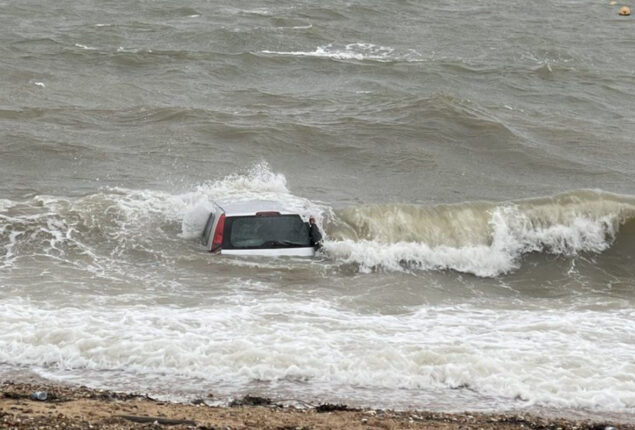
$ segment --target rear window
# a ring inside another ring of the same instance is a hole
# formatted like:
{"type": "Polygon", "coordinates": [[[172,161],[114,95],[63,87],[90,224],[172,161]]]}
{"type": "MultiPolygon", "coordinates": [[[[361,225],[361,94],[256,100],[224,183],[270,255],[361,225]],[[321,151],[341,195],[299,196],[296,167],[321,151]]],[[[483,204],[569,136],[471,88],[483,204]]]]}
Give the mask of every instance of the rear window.
{"type": "Polygon", "coordinates": [[[242,216],[226,218],[222,248],[227,249],[252,249],[306,247],[311,246],[308,228],[299,215],[276,215],[272,216],[242,216]]]}

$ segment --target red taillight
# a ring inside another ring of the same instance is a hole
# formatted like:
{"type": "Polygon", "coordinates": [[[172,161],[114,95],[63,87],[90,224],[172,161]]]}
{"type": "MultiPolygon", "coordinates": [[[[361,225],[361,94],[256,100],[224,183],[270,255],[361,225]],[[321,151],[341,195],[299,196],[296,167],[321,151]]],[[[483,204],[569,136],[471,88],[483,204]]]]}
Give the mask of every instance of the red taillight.
{"type": "Polygon", "coordinates": [[[217,224],[213,239],[211,251],[214,252],[220,249],[223,241],[223,234],[225,222],[225,214],[221,214],[217,224]]]}
{"type": "Polygon", "coordinates": [[[279,216],[280,214],[279,212],[273,211],[262,211],[256,213],[256,216],[279,216]]]}

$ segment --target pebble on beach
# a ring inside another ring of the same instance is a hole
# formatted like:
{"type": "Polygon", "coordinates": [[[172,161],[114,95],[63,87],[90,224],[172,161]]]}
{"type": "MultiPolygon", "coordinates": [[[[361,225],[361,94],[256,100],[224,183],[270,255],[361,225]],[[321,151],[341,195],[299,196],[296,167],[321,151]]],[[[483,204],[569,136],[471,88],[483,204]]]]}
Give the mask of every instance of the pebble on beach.
{"type": "Polygon", "coordinates": [[[278,429],[301,428],[305,429],[314,428],[345,429],[365,427],[397,429],[419,429],[456,430],[468,428],[479,428],[485,430],[539,430],[550,429],[611,430],[633,428],[623,424],[561,418],[499,413],[448,413],[428,411],[415,411],[369,410],[353,408],[343,404],[326,403],[302,408],[280,404],[268,398],[249,395],[236,399],[226,407],[172,403],[157,400],[142,394],[113,392],[83,387],[49,384],[31,384],[0,380],[0,429],[7,428],[22,430],[41,428],[51,428],[83,430],[122,430],[171,428],[175,429],[206,428],[227,428],[238,429],[267,428],[278,429]],[[31,394],[46,392],[46,401],[31,401],[31,394]]]}

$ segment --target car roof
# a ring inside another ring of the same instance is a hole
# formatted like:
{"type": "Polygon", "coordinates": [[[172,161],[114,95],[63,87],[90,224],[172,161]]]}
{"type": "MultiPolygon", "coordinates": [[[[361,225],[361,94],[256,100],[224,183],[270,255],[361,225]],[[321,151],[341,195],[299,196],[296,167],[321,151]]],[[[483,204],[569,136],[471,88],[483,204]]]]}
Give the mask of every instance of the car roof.
{"type": "Polygon", "coordinates": [[[281,203],[273,201],[263,200],[246,200],[248,201],[226,202],[218,202],[218,204],[227,216],[245,216],[254,215],[259,212],[278,212],[281,214],[298,214],[298,212],[284,207],[281,203]]]}

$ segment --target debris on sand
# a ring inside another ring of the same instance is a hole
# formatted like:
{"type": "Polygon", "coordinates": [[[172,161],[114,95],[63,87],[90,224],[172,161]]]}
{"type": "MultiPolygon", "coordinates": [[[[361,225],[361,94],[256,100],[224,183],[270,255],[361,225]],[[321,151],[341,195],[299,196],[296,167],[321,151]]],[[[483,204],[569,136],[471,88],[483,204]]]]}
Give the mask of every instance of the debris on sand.
{"type": "Polygon", "coordinates": [[[230,402],[229,405],[230,407],[253,406],[268,406],[272,405],[271,399],[263,397],[249,395],[245,395],[242,399],[236,399],[230,402]]]}
{"type": "Polygon", "coordinates": [[[360,409],[351,408],[344,404],[337,404],[323,403],[314,408],[317,413],[321,413],[337,411],[359,411],[360,409]]]}
{"type": "Polygon", "coordinates": [[[196,404],[159,401],[145,395],[130,393],[119,393],[82,387],[73,387],[57,384],[25,384],[0,381],[0,429],[8,428],[18,430],[39,429],[107,430],[154,429],[169,428],[173,430],[198,429],[225,429],[240,430],[265,428],[272,429],[359,429],[366,428],[455,430],[462,429],[548,430],[565,429],[588,430],[621,429],[635,429],[631,423],[605,422],[534,416],[527,414],[512,414],[446,413],[423,411],[398,411],[375,409],[356,409],[343,404],[324,403],[314,407],[297,408],[276,403],[269,398],[249,395],[231,402],[231,407],[209,406],[203,402],[196,404]],[[43,401],[30,400],[31,393],[47,391],[47,399],[43,401]]]}

